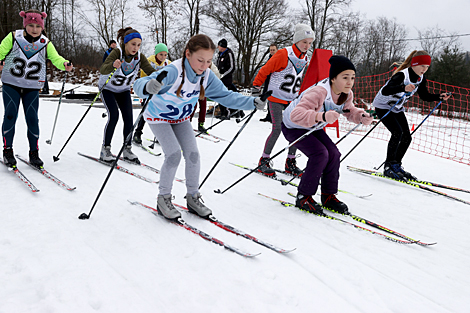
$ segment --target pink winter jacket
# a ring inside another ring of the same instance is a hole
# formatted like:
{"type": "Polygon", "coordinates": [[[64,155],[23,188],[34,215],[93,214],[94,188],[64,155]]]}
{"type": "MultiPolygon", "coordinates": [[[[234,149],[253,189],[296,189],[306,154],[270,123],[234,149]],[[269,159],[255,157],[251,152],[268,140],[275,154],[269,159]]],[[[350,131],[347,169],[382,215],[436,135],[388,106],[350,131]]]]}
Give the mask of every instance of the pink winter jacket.
{"type": "MultiPolygon", "coordinates": [[[[316,86],[305,92],[302,98],[295,108],[291,111],[290,117],[291,121],[303,127],[311,127],[317,123],[315,119],[319,111],[322,107],[325,99],[327,95],[327,91],[322,87],[316,86]]],[[[356,108],[353,103],[353,92],[350,91],[343,110],[350,110],[350,113],[343,113],[347,120],[358,124],[361,120],[362,114],[367,113],[362,109],[356,108]]],[[[333,92],[331,92],[334,103],[338,102],[339,95],[337,95],[333,92]]]]}

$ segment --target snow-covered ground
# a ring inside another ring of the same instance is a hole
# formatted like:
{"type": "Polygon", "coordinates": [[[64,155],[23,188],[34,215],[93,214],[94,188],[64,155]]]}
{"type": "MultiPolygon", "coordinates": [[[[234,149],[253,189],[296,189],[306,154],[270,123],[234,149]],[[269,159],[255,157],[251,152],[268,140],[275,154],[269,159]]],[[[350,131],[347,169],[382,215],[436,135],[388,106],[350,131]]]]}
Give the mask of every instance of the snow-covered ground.
{"type": "MultiPolygon", "coordinates": [[[[52,145],[44,143],[50,137],[58,102],[41,98],[40,103],[40,154],[48,171],[77,188],[74,192],[65,191],[19,161],[19,168],[40,189],[39,193],[31,193],[17,177],[0,167],[1,218],[0,224],[0,312],[140,312],[470,312],[470,243],[468,232],[470,221],[470,206],[399,183],[349,172],[346,165],[371,169],[383,162],[387,141],[368,138],[342,163],[340,188],[359,195],[374,194],[364,200],[342,192],[337,196],[347,204],[353,213],[425,242],[437,242],[436,246],[400,245],[340,223],[311,215],[259,196],[258,191],[287,201],[294,200],[286,193],[297,189],[254,174],[222,195],[214,193],[214,189],[224,189],[248,172],[228,163],[256,166],[271,124],[258,121],[266,114],[258,111],[201,189],[205,203],[219,219],[254,236],[284,248],[297,248],[292,253],[281,255],[243,238],[238,237],[196,217],[184,215],[185,221],[233,246],[260,255],[250,259],[234,254],[156,216],[146,209],[130,205],[126,200],[135,199],[154,207],[158,186],[117,171],[113,172],[89,220],[79,220],[78,216],[89,211],[110,169],[80,156],[77,151],[98,156],[106,120],[102,118],[103,108],[93,107],[55,164],[51,157],[57,154],[87,108],[86,104],[62,103],[52,145]]],[[[419,178],[468,189],[469,166],[411,150],[405,156],[404,167],[419,178]]],[[[202,159],[201,182],[229,143],[197,139],[202,159]]],[[[20,111],[14,144],[14,152],[27,157],[28,149],[24,116],[20,111]]],[[[231,140],[242,125],[230,119],[213,128],[213,134],[231,140]]],[[[144,163],[160,168],[164,158],[134,149],[144,163]]],[[[361,137],[352,134],[338,145],[344,156],[361,137]]],[[[118,123],[111,150],[117,154],[122,144],[122,124],[118,123]]],[[[185,185],[174,182],[175,203],[184,204],[185,185]]],[[[158,175],[142,168],[124,163],[122,165],[140,174],[158,180],[158,175]]],[[[469,202],[470,194],[442,190],[469,202]]],[[[286,160],[284,153],[274,160],[275,167],[281,168],[286,160]]],[[[288,144],[281,135],[274,152],[280,150],[288,144]]],[[[184,178],[184,161],[176,172],[178,177],[184,178]]],[[[149,128],[145,126],[144,137],[153,138],[149,128]]],[[[298,161],[300,168],[307,162],[304,155],[298,161]]],[[[335,130],[327,129],[330,135],[335,138],[335,130]]],[[[208,117],[206,127],[213,122],[208,117]]]]}

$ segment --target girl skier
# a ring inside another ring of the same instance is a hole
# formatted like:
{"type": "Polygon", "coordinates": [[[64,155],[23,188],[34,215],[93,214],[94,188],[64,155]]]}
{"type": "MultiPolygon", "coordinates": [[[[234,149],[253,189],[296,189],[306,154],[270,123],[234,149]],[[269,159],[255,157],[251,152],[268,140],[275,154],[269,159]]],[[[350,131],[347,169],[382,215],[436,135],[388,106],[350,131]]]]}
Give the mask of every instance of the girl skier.
{"type": "Polygon", "coordinates": [[[165,158],[161,171],[157,201],[157,209],[165,218],[173,220],[181,216],[171,203],[172,197],[171,190],[176,171],[181,159],[181,150],[185,159],[186,186],[187,190],[186,200],[188,209],[192,212],[202,217],[208,217],[213,212],[201,202],[201,195],[198,190],[200,169],[200,157],[193,129],[189,120],[198,99],[202,99],[206,96],[219,103],[235,109],[253,110],[255,106],[259,109],[264,107],[265,102],[258,98],[248,97],[228,90],[209,68],[216,47],[209,37],[200,33],[192,37],[188,42],[184,50],[182,59],[177,60],[159,71],[136,81],[134,88],[139,97],[144,98],[153,95],[144,116],[151,129],[161,145],[165,158]],[[160,84],[155,78],[163,71],[167,71],[167,75],[160,84]]]}
{"type": "Polygon", "coordinates": [[[402,160],[411,142],[411,136],[407,120],[404,111],[404,104],[417,92],[420,98],[424,101],[432,102],[433,101],[446,100],[451,96],[445,93],[437,94],[430,94],[426,86],[427,82],[424,74],[428,69],[431,63],[431,58],[426,51],[418,51],[414,50],[407,58],[395,71],[393,75],[390,79],[380,90],[377,94],[372,104],[375,108],[377,115],[382,121],[386,128],[391,132],[391,136],[388,146],[384,169],[384,175],[396,179],[404,180],[409,179],[417,180],[416,178],[402,168],[402,160]],[[392,108],[391,112],[385,118],[381,118],[392,108]]]}
{"type": "MultiPolygon", "coordinates": [[[[155,71],[146,58],[139,50],[142,42],[142,38],[139,32],[129,27],[118,31],[117,41],[120,41],[120,46],[113,50],[100,68],[99,89],[103,88],[101,94],[101,98],[108,112],[108,120],[104,130],[103,144],[101,150],[100,159],[107,162],[113,162],[115,158],[111,152],[111,143],[114,132],[119,116],[120,109],[124,123],[123,136],[125,140],[131,131],[133,124],[133,112],[130,91],[131,86],[139,72],[140,67],[149,75],[155,71]],[[114,68],[118,68],[107,84],[106,82],[110,74],[114,68]]],[[[125,143],[126,146],[123,152],[124,159],[140,164],[137,156],[132,152],[130,143],[125,143]]]]}
{"type": "MultiPolygon", "coordinates": [[[[168,48],[164,43],[160,43],[155,46],[154,52],[155,54],[147,58],[150,64],[154,69],[158,70],[171,63],[171,61],[167,59],[168,53],[168,48]]],[[[143,132],[143,128],[145,124],[145,121],[143,117],[140,118],[138,125],[135,130],[133,138],[134,142],[138,144],[142,144],[141,136],[143,132]]],[[[141,78],[148,75],[141,69],[141,78]]]]}
{"type": "Polygon", "coordinates": [[[4,116],[2,128],[3,144],[3,155],[4,163],[10,167],[17,166],[13,151],[13,140],[15,132],[15,127],[21,98],[28,130],[29,152],[29,159],[31,164],[37,167],[43,166],[43,162],[38,156],[39,128],[38,118],[39,92],[44,84],[46,76],[46,58],[52,61],[55,66],[62,70],[71,71],[74,66],[58,54],[54,46],[46,36],[44,29],[44,20],[48,14],[36,10],[20,11],[23,22],[24,29],[13,31],[4,38],[0,45],[0,71],[3,70],[1,78],[3,84],[4,116]]]}
{"type": "MultiPolygon", "coordinates": [[[[262,156],[259,161],[260,168],[257,170],[267,176],[275,176],[275,172],[270,166],[269,162],[270,154],[281,132],[282,113],[289,103],[297,97],[300,88],[302,75],[308,60],[306,53],[310,47],[314,39],[314,33],[310,26],[303,24],[297,24],[295,27],[294,39],[293,40],[294,44],[290,47],[282,49],[276,52],[260,70],[254,80],[253,86],[259,89],[268,77],[271,74],[267,90],[273,90],[272,96],[268,98],[268,106],[271,113],[272,126],[272,130],[267,139],[262,156]]],[[[301,175],[302,171],[297,167],[295,157],[296,147],[292,146],[289,149],[285,165],[285,172],[295,175],[301,175]]]]}
{"type": "MultiPolygon", "coordinates": [[[[345,56],[332,56],[329,60],[330,65],[329,77],[306,90],[288,106],[283,115],[282,131],[285,137],[289,142],[293,142],[314,127],[322,123],[334,123],[342,113],[351,122],[369,125],[374,119],[362,109],[356,108],[353,103],[353,94],[351,90],[354,84],[355,74],[355,67],[345,56]]],[[[311,213],[322,214],[322,208],[312,197],[316,192],[321,177],[321,202],[324,207],[340,213],[348,213],[347,205],[337,199],[335,195],[338,190],[340,159],[340,153],[338,149],[324,130],[320,128],[294,145],[308,157],[307,166],[299,184],[296,200],[296,206],[311,213]]]]}

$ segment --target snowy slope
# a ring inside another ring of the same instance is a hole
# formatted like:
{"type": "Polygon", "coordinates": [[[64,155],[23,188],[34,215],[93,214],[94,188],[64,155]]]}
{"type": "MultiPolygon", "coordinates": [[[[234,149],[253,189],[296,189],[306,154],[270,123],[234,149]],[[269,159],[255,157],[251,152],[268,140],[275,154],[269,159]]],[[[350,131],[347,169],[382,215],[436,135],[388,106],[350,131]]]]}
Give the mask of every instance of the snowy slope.
{"type": "MultiPolygon", "coordinates": [[[[222,195],[213,193],[213,189],[224,189],[248,172],[228,162],[254,166],[260,157],[271,124],[258,122],[265,112],[258,112],[237,139],[201,190],[205,202],[219,219],[263,240],[285,248],[298,248],[287,255],[280,255],[255,243],[229,233],[193,216],[183,216],[187,222],[232,245],[249,252],[262,254],[252,259],[243,258],[165,221],[142,208],[130,205],[126,199],[135,199],[154,206],[158,185],[144,182],[121,172],[114,171],[89,220],[79,220],[78,216],[89,211],[110,169],[80,156],[76,152],[99,155],[105,121],[101,116],[105,109],[93,107],[56,163],[52,161],[87,108],[83,105],[62,104],[52,146],[45,143],[50,137],[58,101],[40,99],[40,155],[49,171],[78,189],[72,192],[65,191],[19,161],[20,168],[41,191],[33,195],[12,173],[0,167],[1,218],[0,225],[0,312],[313,312],[468,312],[470,287],[470,241],[468,237],[470,206],[398,183],[349,172],[346,165],[371,169],[382,162],[386,152],[386,141],[366,139],[342,164],[339,188],[358,194],[374,194],[364,200],[341,192],[338,198],[347,203],[352,212],[424,242],[439,242],[434,246],[400,245],[345,225],[301,212],[256,195],[260,192],[292,202],[287,193],[296,189],[254,174],[222,195]]],[[[410,150],[404,160],[405,168],[420,178],[468,189],[469,166],[410,150]]],[[[214,143],[198,139],[202,159],[201,182],[229,142],[214,143]]],[[[27,156],[28,149],[24,116],[20,111],[14,144],[15,153],[27,156]]],[[[231,140],[241,126],[231,119],[213,129],[215,135],[231,140]]],[[[160,169],[164,157],[154,157],[142,150],[134,150],[144,162],[160,169]]],[[[361,137],[352,134],[338,145],[344,156],[361,137]]],[[[184,204],[185,186],[175,181],[173,189],[176,203],[184,204]]],[[[122,123],[116,127],[112,150],[116,154],[122,145],[122,123]]],[[[158,181],[158,175],[139,167],[123,163],[125,167],[158,181]]],[[[442,190],[469,202],[470,194],[442,190]]],[[[276,167],[281,168],[285,160],[285,152],[274,161],[276,167]]],[[[281,137],[273,152],[281,150],[288,143],[281,137]]],[[[176,176],[184,178],[183,161],[176,176]]],[[[146,125],[143,137],[154,137],[146,125]]],[[[302,168],[307,160],[303,155],[298,162],[302,168]]],[[[332,137],[336,133],[329,128],[328,132],[332,137]]]]}

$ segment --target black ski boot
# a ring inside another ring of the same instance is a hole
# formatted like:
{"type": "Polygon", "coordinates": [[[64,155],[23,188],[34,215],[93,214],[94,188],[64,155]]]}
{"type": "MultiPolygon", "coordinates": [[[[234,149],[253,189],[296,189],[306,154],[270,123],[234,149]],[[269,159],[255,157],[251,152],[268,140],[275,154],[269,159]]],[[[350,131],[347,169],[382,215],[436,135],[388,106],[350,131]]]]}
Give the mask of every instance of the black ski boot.
{"type": "Polygon", "coordinates": [[[13,167],[17,164],[12,148],[5,148],[3,151],[3,160],[6,166],[9,167],[13,167]]]}
{"type": "Polygon", "coordinates": [[[385,162],[383,175],[394,179],[406,181],[406,179],[403,174],[397,169],[397,163],[385,162]]]}
{"type": "Polygon", "coordinates": [[[321,215],[323,214],[323,210],[321,206],[313,199],[311,195],[309,195],[309,196],[298,193],[296,197],[296,207],[301,208],[299,209],[304,210],[317,215],[321,215]]]}
{"type": "Polygon", "coordinates": [[[266,117],[260,119],[261,122],[268,122],[272,123],[271,117],[269,113],[266,117]]]}
{"type": "Polygon", "coordinates": [[[347,205],[336,198],[335,194],[326,194],[322,193],[321,195],[321,199],[323,207],[324,207],[331,211],[342,214],[349,214],[347,205]]]}
{"type": "Polygon", "coordinates": [[[133,140],[135,143],[141,145],[142,143],[141,134],[142,136],[142,131],[136,130],[134,133],[133,140]]]}
{"type": "Polygon", "coordinates": [[[267,176],[275,176],[275,172],[270,166],[269,162],[269,158],[265,158],[261,157],[259,162],[258,165],[259,166],[260,166],[257,171],[267,176]]]}
{"type": "Polygon", "coordinates": [[[286,159],[285,168],[285,172],[294,176],[300,177],[303,175],[303,171],[296,166],[296,159],[294,158],[288,158],[286,159]]]}
{"type": "Polygon", "coordinates": [[[202,122],[203,123],[199,123],[198,126],[198,130],[199,132],[207,134],[208,133],[207,131],[204,127],[204,123],[202,122]]]}
{"type": "Polygon", "coordinates": [[[38,150],[34,150],[36,151],[31,151],[29,152],[29,156],[30,164],[38,168],[40,168],[42,167],[44,163],[43,162],[39,157],[38,152],[38,150]]]}
{"type": "Polygon", "coordinates": [[[399,173],[402,173],[405,178],[409,180],[418,180],[417,178],[410,173],[404,170],[401,163],[395,163],[397,164],[393,166],[397,169],[395,171],[399,173]]]}

